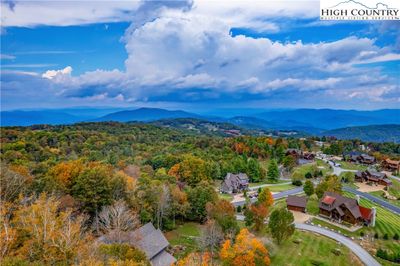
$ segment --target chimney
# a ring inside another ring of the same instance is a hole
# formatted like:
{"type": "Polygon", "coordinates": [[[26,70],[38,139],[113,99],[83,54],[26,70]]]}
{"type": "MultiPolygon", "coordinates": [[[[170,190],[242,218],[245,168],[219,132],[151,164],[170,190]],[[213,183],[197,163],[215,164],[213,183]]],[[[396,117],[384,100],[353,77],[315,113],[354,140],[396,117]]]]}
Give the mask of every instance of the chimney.
{"type": "Polygon", "coordinates": [[[358,195],[356,195],[356,200],[359,206],[360,202],[360,196],[358,195]]]}
{"type": "Polygon", "coordinates": [[[372,214],[370,226],[374,227],[375,226],[376,218],[376,207],[372,207],[372,214]]]}

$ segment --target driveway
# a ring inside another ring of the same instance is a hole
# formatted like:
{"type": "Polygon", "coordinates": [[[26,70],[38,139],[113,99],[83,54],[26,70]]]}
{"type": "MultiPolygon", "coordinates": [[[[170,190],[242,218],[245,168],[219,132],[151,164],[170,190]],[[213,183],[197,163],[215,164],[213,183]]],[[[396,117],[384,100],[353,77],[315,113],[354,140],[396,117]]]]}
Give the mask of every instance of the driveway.
{"type": "Polygon", "coordinates": [[[369,200],[389,210],[398,214],[400,214],[400,207],[399,207],[381,199],[377,197],[371,195],[367,193],[362,192],[352,188],[344,186],[343,189],[345,191],[353,193],[369,200]]]}
{"type": "Polygon", "coordinates": [[[298,229],[312,232],[328,237],[337,241],[349,248],[356,256],[358,256],[363,263],[368,266],[380,266],[379,262],[375,260],[373,256],[372,256],[364,249],[356,243],[354,242],[350,239],[339,234],[326,229],[315,226],[304,224],[299,223],[295,223],[296,228],[298,229]]]}
{"type": "Polygon", "coordinates": [[[329,165],[331,166],[333,170],[333,174],[337,176],[341,176],[339,175],[343,172],[357,172],[357,170],[354,170],[344,169],[338,166],[335,166],[333,162],[332,161],[328,161],[329,165]]]}
{"type": "MultiPolygon", "coordinates": [[[[288,190],[273,194],[273,196],[274,200],[275,200],[287,197],[287,196],[292,195],[298,194],[303,192],[303,187],[296,187],[296,188],[288,190]]],[[[246,201],[244,200],[240,201],[232,202],[232,204],[236,207],[245,205],[246,201]]],[[[253,203],[257,201],[257,198],[254,198],[250,199],[250,202],[253,203]]]]}

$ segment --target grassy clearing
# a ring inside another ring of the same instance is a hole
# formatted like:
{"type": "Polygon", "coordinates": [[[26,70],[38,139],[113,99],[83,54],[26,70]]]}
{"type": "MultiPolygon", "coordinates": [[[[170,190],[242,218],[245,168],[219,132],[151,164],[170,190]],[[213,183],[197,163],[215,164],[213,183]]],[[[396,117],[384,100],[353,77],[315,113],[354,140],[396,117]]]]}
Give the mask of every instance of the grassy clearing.
{"type": "Polygon", "coordinates": [[[311,265],[335,265],[339,266],[343,265],[362,265],[360,261],[352,254],[350,250],[331,239],[312,233],[296,230],[296,231],[292,238],[288,240],[279,247],[270,246],[269,248],[271,255],[271,265],[283,265],[287,266],[294,265],[306,266],[311,265]],[[333,254],[337,249],[340,253],[339,255],[333,254]]]}
{"type": "Polygon", "coordinates": [[[279,192],[292,189],[296,187],[297,186],[295,186],[291,184],[284,184],[282,185],[266,186],[271,192],[279,192]]]}
{"type": "Polygon", "coordinates": [[[233,200],[233,196],[229,194],[222,193],[218,193],[219,198],[224,199],[230,202],[233,200]]]}
{"type": "Polygon", "coordinates": [[[272,183],[267,179],[268,180],[264,180],[260,182],[255,183],[251,183],[250,182],[249,187],[252,187],[262,185],[274,184],[285,183],[289,181],[287,180],[279,180],[276,182],[272,183]]]}
{"type": "Polygon", "coordinates": [[[392,187],[391,185],[388,191],[390,194],[390,195],[394,196],[398,198],[400,198],[400,182],[397,180],[393,178],[391,178],[392,183],[392,187]]]}
{"type": "Polygon", "coordinates": [[[178,226],[175,230],[165,233],[165,235],[172,247],[177,245],[186,247],[185,249],[173,255],[178,259],[183,257],[192,252],[198,250],[198,245],[197,240],[200,235],[201,229],[201,225],[193,222],[188,222],[178,226]]]}
{"type": "Polygon", "coordinates": [[[335,162],[340,164],[343,169],[354,170],[358,170],[363,171],[367,169],[368,167],[364,165],[355,164],[350,162],[344,161],[335,161],[335,162]]]}
{"type": "Polygon", "coordinates": [[[324,162],[320,160],[317,160],[316,162],[299,166],[294,168],[292,172],[292,178],[299,178],[304,179],[307,172],[313,173],[316,171],[322,171],[323,175],[326,175],[331,172],[329,165],[324,162]],[[318,168],[319,166],[325,168],[318,168]]]}
{"type": "Polygon", "coordinates": [[[309,197],[307,201],[307,205],[306,207],[307,213],[314,215],[320,214],[319,213],[319,200],[312,197],[309,197]]]}

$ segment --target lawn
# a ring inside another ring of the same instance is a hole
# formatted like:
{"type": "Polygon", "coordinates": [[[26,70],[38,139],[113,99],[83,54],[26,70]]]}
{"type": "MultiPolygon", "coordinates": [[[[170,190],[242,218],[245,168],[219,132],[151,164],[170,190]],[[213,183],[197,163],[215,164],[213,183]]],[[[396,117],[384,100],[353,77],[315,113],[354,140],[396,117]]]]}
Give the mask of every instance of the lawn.
{"type": "Polygon", "coordinates": [[[282,185],[266,186],[271,192],[279,192],[289,190],[297,187],[291,184],[282,184],[282,185]]]}
{"type": "Polygon", "coordinates": [[[222,193],[218,193],[219,198],[224,199],[230,202],[233,200],[233,196],[229,194],[222,193]]]}
{"type": "Polygon", "coordinates": [[[305,174],[308,172],[312,173],[316,171],[320,171],[321,170],[324,176],[328,173],[332,171],[331,170],[329,167],[329,165],[320,160],[317,160],[316,162],[295,167],[292,172],[292,177],[301,178],[301,179],[305,178],[305,174]],[[318,168],[318,166],[323,167],[325,168],[318,168]]]}
{"type": "Polygon", "coordinates": [[[200,235],[201,229],[201,225],[193,222],[189,222],[181,225],[178,225],[176,229],[165,233],[165,235],[172,247],[179,245],[179,246],[183,246],[186,248],[183,250],[178,252],[174,255],[177,259],[181,258],[185,256],[191,252],[198,250],[198,244],[197,240],[200,235]]]}
{"type": "Polygon", "coordinates": [[[270,246],[269,248],[271,255],[271,265],[283,265],[287,266],[294,265],[327,265],[325,266],[332,265],[338,266],[343,265],[362,265],[356,256],[352,254],[350,250],[331,239],[312,233],[296,230],[294,235],[280,246],[270,246]],[[339,250],[340,254],[334,254],[335,250],[339,250]]]}
{"type": "Polygon", "coordinates": [[[272,183],[267,179],[265,180],[264,180],[260,182],[255,183],[251,183],[250,182],[249,187],[251,187],[267,184],[274,184],[285,183],[289,181],[287,180],[283,180],[279,179],[279,180],[273,183],[272,183]]]}
{"type": "Polygon", "coordinates": [[[368,166],[356,164],[350,162],[344,161],[334,161],[339,164],[340,164],[343,169],[354,170],[358,170],[363,171],[367,169],[368,167],[368,166]]]}
{"type": "Polygon", "coordinates": [[[392,181],[392,186],[389,187],[389,191],[390,195],[394,196],[398,198],[400,198],[400,182],[397,180],[393,178],[389,179],[392,181]]]}
{"type": "Polygon", "coordinates": [[[307,201],[307,205],[306,207],[307,213],[314,215],[318,215],[319,213],[319,202],[318,198],[316,199],[312,197],[309,197],[307,201]]]}

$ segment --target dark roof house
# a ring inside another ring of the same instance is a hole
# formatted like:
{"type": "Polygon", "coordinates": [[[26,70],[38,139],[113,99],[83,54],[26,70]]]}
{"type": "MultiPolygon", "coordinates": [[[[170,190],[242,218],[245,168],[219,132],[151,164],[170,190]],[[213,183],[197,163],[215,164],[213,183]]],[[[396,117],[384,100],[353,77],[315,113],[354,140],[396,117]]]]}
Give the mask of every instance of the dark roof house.
{"type": "Polygon", "coordinates": [[[361,182],[371,182],[377,184],[388,186],[392,185],[392,183],[390,179],[388,179],[385,173],[383,173],[371,170],[367,170],[362,172],[360,171],[356,172],[355,176],[355,180],[361,182]]]}
{"type": "Polygon", "coordinates": [[[287,206],[288,209],[291,210],[296,211],[305,212],[307,203],[307,201],[306,197],[302,196],[289,195],[286,200],[287,206]]]}
{"type": "Polygon", "coordinates": [[[333,192],[325,192],[319,204],[320,214],[322,216],[324,216],[339,222],[346,222],[352,224],[364,224],[369,225],[374,223],[375,211],[374,209],[371,209],[360,206],[356,199],[349,198],[333,192]]]}
{"type": "Polygon", "coordinates": [[[400,161],[388,159],[384,159],[381,164],[382,168],[383,168],[390,171],[400,171],[400,161]]]}
{"type": "Polygon", "coordinates": [[[236,193],[244,190],[248,188],[249,183],[249,179],[247,175],[245,173],[241,173],[237,174],[228,173],[225,178],[221,185],[220,190],[221,192],[226,193],[236,193]]]}
{"type": "MultiPolygon", "coordinates": [[[[160,229],[156,229],[151,222],[150,222],[133,231],[127,232],[126,242],[130,245],[139,249],[144,252],[146,256],[150,262],[152,266],[169,266],[177,261],[171,254],[166,251],[166,249],[169,245],[168,241],[163,234],[160,229]]],[[[99,242],[109,243],[113,243],[105,235],[99,238],[99,242]]]]}

